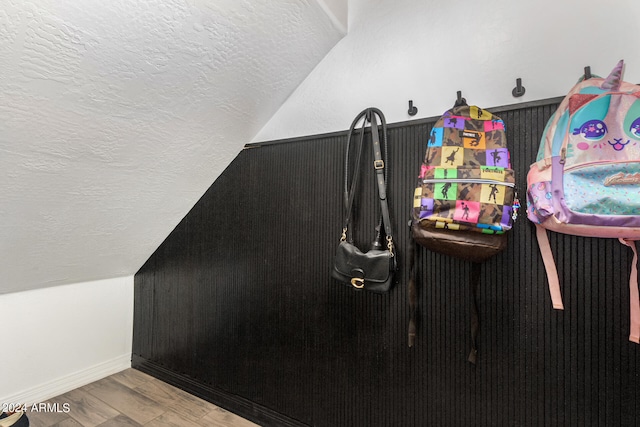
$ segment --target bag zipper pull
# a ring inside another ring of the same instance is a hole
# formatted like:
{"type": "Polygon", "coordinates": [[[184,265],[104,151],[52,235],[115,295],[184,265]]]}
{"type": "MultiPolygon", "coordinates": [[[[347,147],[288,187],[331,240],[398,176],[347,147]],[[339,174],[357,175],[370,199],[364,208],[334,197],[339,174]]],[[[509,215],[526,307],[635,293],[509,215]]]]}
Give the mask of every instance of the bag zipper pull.
{"type": "Polygon", "coordinates": [[[516,189],[514,196],[514,201],[512,207],[512,220],[514,224],[517,219],[518,215],[518,211],[521,206],[520,202],[518,198],[517,190],[516,189]]]}

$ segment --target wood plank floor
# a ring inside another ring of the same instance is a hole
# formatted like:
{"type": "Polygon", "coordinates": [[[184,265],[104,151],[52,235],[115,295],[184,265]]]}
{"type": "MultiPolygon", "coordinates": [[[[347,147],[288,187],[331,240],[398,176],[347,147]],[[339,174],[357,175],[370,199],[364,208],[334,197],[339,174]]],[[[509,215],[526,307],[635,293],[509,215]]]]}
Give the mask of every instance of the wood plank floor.
{"type": "Polygon", "coordinates": [[[129,369],[64,394],[45,402],[48,406],[40,405],[42,412],[27,412],[31,427],[131,427],[135,426],[156,427],[253,427],[258,426],[251,422],[201,399],[134,369],[129,369]]]}

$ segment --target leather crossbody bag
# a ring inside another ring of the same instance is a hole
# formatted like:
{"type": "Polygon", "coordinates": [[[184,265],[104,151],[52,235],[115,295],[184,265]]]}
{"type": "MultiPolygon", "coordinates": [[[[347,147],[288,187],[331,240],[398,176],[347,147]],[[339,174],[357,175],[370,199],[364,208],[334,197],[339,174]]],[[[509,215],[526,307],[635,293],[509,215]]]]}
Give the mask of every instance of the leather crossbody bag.
{"type": "Polygon", "coordinates": [[[387,170],[385,162],[388,158],[386,151],[387,142],[386,121],[381,111],[375,108],[367,108],[356,117],[349,130],[345,158],[344,194],[345,212],[341,238],[336,252],[332,274],[336,280],[359,290],[364,290],[376,293],[385,293],[389,291],[393,284],[397,264],[387,198],[386,184],[387,170]],[[376,231],[376,236],[369,250],[363,253],[354,243],[351,231],[352,221],[353,200],[356,193],[359,176],[360,163],[364,141],[365,125],[368,120],[371,124],[371,136],[373,151],[375,178],[377,185],[380,204],[381,218],[376,231]],[[356,156],[353,177],[349,187],[348,179],[349,155],[352,136],[356,133],[356,125],[364,118],[358,144],[355,148],[356,156]],[[376,116],[380,119],[382,135],[382,148],[380,140],[380,131],[376,116]]]}

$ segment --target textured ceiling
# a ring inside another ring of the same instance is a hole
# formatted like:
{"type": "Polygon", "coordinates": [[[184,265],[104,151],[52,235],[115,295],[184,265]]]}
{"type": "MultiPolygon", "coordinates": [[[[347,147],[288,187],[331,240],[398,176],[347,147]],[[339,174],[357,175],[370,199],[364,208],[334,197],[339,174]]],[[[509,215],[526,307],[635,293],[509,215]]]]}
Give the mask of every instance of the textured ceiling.
{"type": "Polygon", "coordinates": [[[261,1],[235,0],[32,0],[3,0],[0,6],[0,288],[0,293],[134,274],[243,147],[255,135],[305,77],[344,35],[325,2],[296,0],[261,1]]]}

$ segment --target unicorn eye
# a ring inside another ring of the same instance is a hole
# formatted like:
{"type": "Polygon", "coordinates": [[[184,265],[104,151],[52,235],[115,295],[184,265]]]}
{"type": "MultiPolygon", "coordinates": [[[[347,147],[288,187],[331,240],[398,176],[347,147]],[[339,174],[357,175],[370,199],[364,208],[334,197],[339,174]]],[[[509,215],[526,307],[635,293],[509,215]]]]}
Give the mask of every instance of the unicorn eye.
{"type": "MultiPolygon", "coordinates": [[[[573,134],[576,135],[581,135],[585,138],[591,140],[599,140],[603,138],[607,132],[607,127],[603,121],[599,120],[590,120],[586,122],[579,128],[574,129],[573,134]]],[[[637,131],[640,132],[640,129],[637,131]]]]}
{"type": "Polygon", "coordinates": [[[630,127],[630,131],[633,136],[637,138],[640,138],[640,117],[638,117],[638,118],[634,120],[630,127]]]}

